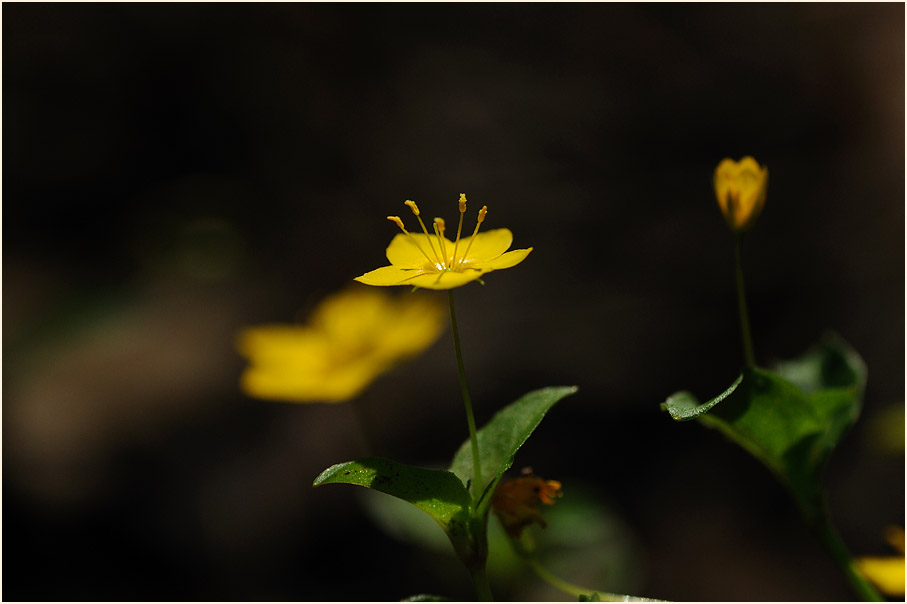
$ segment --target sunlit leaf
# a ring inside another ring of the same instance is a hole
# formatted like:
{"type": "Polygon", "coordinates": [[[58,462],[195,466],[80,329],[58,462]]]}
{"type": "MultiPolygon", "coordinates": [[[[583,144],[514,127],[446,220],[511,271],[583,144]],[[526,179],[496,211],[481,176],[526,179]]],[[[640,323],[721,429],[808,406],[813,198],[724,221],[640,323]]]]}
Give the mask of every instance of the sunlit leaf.
{"type": "MultiPolygon", "coordinates": [[[[532,433],[552,406],[563,398],[576,392],[578,388],[574,387],[550,387],[528,393],[501,410],[483,427],[478,432],[478,441],[481,461],[482,488],[478,492],[483,494],[489,491],[504,472],[512,465],[515,454],[532,433]]],[[[468,440],[459,448],[449,469],[467,485],[473,480],[473,461],[470,444],[468,440]]],[[[479,506],[486,507],[491,497],[483,497],[479,506]]]]}
{"type": "Polygon", "coordinates": [[[349,484],[362,486],[388,494],[408,502],[429,515],[442,527],[456,547],[468,541],[468,526],[470,517],[471,499],[459,478],[448,471],[427,469],[405,465],[386,459],[374,457],[334,465],[323,472],[314,480],[314,487],[326,484],[349,484]]]}

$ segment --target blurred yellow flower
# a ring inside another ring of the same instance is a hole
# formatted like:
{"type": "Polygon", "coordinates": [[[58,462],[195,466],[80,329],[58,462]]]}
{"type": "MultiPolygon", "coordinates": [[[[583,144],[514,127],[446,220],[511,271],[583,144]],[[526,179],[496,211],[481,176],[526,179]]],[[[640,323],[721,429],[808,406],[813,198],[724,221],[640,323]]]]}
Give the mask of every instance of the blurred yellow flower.
{"type": "Polygon", "coordinates": [[[547,525],[538,508],[540,502],[551,506],[557,497],[561,496],[561,482],[546,480],[536,476],[525,475],[517,478],[501,482],[496,488],[492,500],[492,509],[499,519],[510,537],[514,539],[519,538],[523,530],[534,522],[545,528],[547,525]]]}
{"type": "Polygon", "coordinates": [[[749,228],[755,222],[762,210],[766,199],[768,180],[768,167],[761,167],[753,157],[747,155],[738,162],[728,158],[723,159],[716,168],[714,175],[714,187],[719,206],[729,226],[736,232],[741,232],[749,228]]]}
{"type": "Polygon", "coordinates": [[[508,251],[513,239],[511,231],[505,228],[478,233],[479,228],[487,213],[487,205],[481,208],[473,235],[461,239],[463,219],[466,209],[466,197],[461,193],[459,201],[459,222],[456,238],[453,242],[445,237],[445,220],[435,217],[433,224],[434,235],[429,234],[415,202],[409,200],[405,202],[419,221],[423,234],[413,234],[407,231],[399,216],[387,216],[403,231],[390,242],[385,254],[392,265],[382,267],[357,277],[355,281],[374,286],[393,286],[402,285],[439,290],[452,289],[480,279],[482,275],[497,270],[511,268],[524,260],[533,248],[508,251]]]}
{"type": "Polygon", "coordinates": [[[307,325],[262,325],[243,329],[238,335],[236,345],[240,354],[250,361],[241,378],[241,389],[250,396],[262,399],[295,402],[342,402],[356,397],[376,378],[401,360],[422,352],[437,340],[446,324],[443,305],[427,296],[412,294],[394,297],[366,288],[353,288],[328,297],[312,312],[307,325]]]}
{"type": "Polygon", "coordinates": [[[886,539],[892,547],[900,552],[901,556],[881,557],[862,557],[857,560],[857,565],[861,573],[877,586],[880,591],[888,596],[905,596],[905,534],[903,529],[894,526],[886,528],[886,539]]]}

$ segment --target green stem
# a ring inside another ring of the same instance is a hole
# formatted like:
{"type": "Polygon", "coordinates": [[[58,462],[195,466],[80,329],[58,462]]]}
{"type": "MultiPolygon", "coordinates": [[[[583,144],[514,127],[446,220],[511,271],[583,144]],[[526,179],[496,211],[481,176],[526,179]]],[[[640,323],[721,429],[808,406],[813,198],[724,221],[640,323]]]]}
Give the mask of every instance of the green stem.
{"type": "Polygon", "coordinates": [[[484,564],[479,568],[471,569],[470,571],[472,580],[476,590],[478,601],[490,602],[494,600],[488,580],[486,570],[484,564]]]}
{"type": "Polygon", "coordinates": [[[532,570],[542,579],[554,587],[578,599],[581,595],[589,595],[594,592],[599,593],[594,590],[586,589],[570,583],[561,579],[546,569],[534,558],[527,558],[526,561],[532,570]]]}
{"type": "Polygon", "coordinates": [[[471,488],[475,501],[481,495],[483,487],[481,477],[481,463],[476,426],[463,363],[452,290],[448,290],[451,320],[459,378],[467,418],[473,463],[473,477],[471,488]]]}
{"type": "Polygon", "coordinates": [[[815,521],[815,527],[821,539],[843,571],[855,592],[865,601],[885,601],[885,599],[878,591],[859,571],[854,560],[832,524],[827,510],[823,510],[815,521]]]}
{"type": "Polygon", "coordinates": [[[751,369],[755,367],[755,363],[746,298],[741,257],[741,247],[742,235],[738,233],[735,236],[735,254],[736,280],[738,304],[744,358],[747,369],[751,369]]]}
{"type": "Polygon", "coordinates": [[[575,598],[597,594],[599,601],[614,602],[640,601],[653,602],[662,601],[618,594],[582,587],[568,582],[555,575],[543,566],[535,556],[533,552],[535,548],[533,538],[528,532],[524,532],[519,539],[511,539],[510,543],[515,553],[526,562],[529,567],[543,580],[553,587],[562,591],[575,598]]]}
{"type": "Polygon", "coordinates": [[[583,596],[597,595],[600,601],[609,602],[623,602],[634,601],[657,602],[661,600],[656,600],[612,593],[581,587],[563,580],[552,573],[545,568],[534,558],[525,558],[527,563],[538,576],[552,586],[576,598],[583,596]]]}

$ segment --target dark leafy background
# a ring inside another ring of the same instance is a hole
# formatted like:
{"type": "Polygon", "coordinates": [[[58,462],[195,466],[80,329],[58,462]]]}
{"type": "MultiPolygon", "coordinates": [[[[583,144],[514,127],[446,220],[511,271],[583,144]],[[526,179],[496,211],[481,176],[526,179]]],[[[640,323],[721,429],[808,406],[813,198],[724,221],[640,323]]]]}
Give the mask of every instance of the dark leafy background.
{"type": "Polygon", "coordinates": [[[536,247],[526,263],[456,292],[466,361],[480,424],[522,393],[547,385],[578,384],[582,390],[553,411],[515,460],[564,483],[565,500],[582,484],[620,515],[638,544],[636,593],[674,600],[839,600],[851,597],[843,578],[799,520],[791,500],[766,469],[711,430],[672,422],[658,404],[677,389],[689,389],[705,400],[721,392],[739,371],[731,240],[712,198],[710,174],[721,157],[753,154],[772,170],[768,205],[746,243],[745,260],[758,360],[797,356],[831,327],[861,352],[869,368],[864,416],[832,457],[825,478],[840,531],[856,553],[886,554],[881,528],[904,520],[904,451],[884,447],[886,426],[903,440],[904,363],[904,6],[900,4],[471,4],[453,5],[223,4],[7,4],[3,5],[3,459],[4,597],[8,600],[387,600],[424,592],[471,598],[464,570],[438,575],[439,562],[386,535],[365,518],[353,487],[310,488],[314,476],[333,463],[369,454],[443,468],[466,435],[449,333],[423,357],[380,380],[354,405],[297,406],[253,401],[236,390],[242,362],[232,350],[233,333],[242,325],[302,317],[320,298],[380,264],[394,228],[383,219],[411,197],[428,213],[454,219],[458,193],[490,208],[487,228],[511,227],[517,247],[536,247]],[[364,417],[368,448],[355,418],[364,417]]]}

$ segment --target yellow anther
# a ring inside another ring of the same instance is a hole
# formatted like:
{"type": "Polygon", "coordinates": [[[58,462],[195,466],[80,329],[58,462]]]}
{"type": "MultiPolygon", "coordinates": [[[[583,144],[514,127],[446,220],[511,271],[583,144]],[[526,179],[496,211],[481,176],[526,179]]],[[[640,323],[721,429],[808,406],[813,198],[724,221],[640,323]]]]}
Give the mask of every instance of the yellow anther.
{"type": "Polygon", "coordinates": [[[434,223],[438,225],[439,228],[442,233],[445,231],[446,224],[443,218],[437,217],[435,218],[434,219],[434,223]]]}
{"type": "Polygon", "coordinates": [[[461,214],[465,213],[466,209],[466,198],[465,194],[461,193],[460,195],[459,202],[459,211],[461,214]]]}
{"type": "Polygon", "coordinates": [[[415,201],[409,200],[407,200],[403,203],[406,205],[410,208],[415,216],[420,216],[420,211],[415,201]]]}
{"type": "Polygon", "coordinates": [[[405,233],[407,233],[401,218],[398,216],[387,216],[388,220],[393,222],[405,233]]]}
{"type": "Polygon", "coordinates": [[[478,224],[481,224],[485,219],[485,217],[487,213],[487,206],[484,206],[480,209],[478,219],[478,224]]]}

